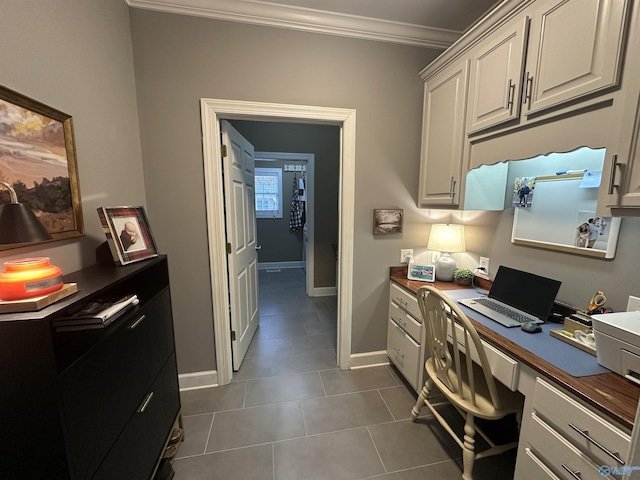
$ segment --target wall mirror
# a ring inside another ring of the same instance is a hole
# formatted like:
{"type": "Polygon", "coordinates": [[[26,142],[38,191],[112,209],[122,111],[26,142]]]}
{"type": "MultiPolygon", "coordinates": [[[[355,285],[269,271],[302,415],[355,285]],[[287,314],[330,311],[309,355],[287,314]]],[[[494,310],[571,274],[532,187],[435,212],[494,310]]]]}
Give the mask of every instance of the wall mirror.
{"type": "Polygon", "coordinates": [[[515,208],[511,243],[601,258],[614,259],[621,219],[596,216],[597,197],[605,151],[601,149],[582,148],[566,153],[556,153],[525,160],[509,162],[509,167],[506,202],[515,208]],[[528,192],[519,190],[525,184],[529,187],[528,192]]]}

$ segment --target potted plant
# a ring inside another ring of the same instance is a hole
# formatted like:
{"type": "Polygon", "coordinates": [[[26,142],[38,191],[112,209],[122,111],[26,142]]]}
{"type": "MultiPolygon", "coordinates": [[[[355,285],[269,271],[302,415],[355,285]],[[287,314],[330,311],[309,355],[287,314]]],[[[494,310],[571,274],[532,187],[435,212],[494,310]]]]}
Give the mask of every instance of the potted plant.
{"type": "Polygon", "coordinates": [[[473,278],[473,273],[470,269],[464,268],[457,268],[454,272],[454,279],[457,284],[462,285],[470,285],[473,278]]]}

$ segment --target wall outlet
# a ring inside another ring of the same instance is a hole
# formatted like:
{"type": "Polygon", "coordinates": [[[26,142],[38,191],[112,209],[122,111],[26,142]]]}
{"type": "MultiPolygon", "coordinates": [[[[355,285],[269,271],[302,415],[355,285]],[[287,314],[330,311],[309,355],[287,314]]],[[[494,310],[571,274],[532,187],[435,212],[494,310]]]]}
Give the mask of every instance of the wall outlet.
{"type": "Polygon", "coordinates": [[[408,256],[412,256],[413,254],[413,249],[401,249],[400,252],[400,263],[408,263],[409,261],[408,256]]]}
{"type": "Polygon", "coordinates": [[[480,270],[479,273],[484,276],[488,278],[490,274],[489,266],[490,262],[490,258],[486,257],[480,257],[479,262],[479,267],[483,268],[485,270],[480,270]]]}
{"type": "Polygon", "coordinates": [[[630,312],[631,311],[640,311],[640,298],[638,297],[633,296],[629,295],[628,302],[626,311],[630,312]]]}
{"type": "Polygon", "coordinates": [[[441,252],[433,251],[432,254],[432,263],[435,263],[439,258],[441,256],[441,252]]]}

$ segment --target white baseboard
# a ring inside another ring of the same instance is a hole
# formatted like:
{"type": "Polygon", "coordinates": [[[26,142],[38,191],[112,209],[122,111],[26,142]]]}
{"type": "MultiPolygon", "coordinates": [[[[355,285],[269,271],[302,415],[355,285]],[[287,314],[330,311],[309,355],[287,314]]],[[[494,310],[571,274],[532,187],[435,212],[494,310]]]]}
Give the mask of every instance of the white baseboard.
{"type": "Polygon", "coordinates": [[[335,287],[317,287],[312,289],[311,296],[315,297],[330,296],[336,296],[337,294],[337,288],[335,287]]]}
{"type": "Polygon", "coordinates": [[[287,262],[266,262],[258,263],[258,270],[284,269],[295,268],[306,268],[306,262],[302,261],[289,261],[287,262]]]}
{"type": "Polygon", "coordinates": [[[178,374],[179,387],[180,391],[186,391],[214,387],[218,386],[218,374],[216,370],[212,371],[206,371],[183,374],[178,374]]]}
{"type": "Polygon", "coordinates": [[[350,361],[350,368],[352,369],[365,368],[383,365],[389,365],[389,360],[386,349],[381,351],[378,351],[354,354],[351,354],[350,361]]]}

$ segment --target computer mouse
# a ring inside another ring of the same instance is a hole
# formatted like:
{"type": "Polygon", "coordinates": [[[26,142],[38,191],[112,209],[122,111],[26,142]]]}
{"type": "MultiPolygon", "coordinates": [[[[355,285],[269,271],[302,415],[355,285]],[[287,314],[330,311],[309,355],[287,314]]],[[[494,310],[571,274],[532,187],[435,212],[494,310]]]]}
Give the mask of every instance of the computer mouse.
{"type": "Polygon", "coordinates": [[[521,329],[526,332],[531,333],[536,333],[542,331],[542,328],[537,324],[533,322],[525,322],[521,324],[521,329]]]}

